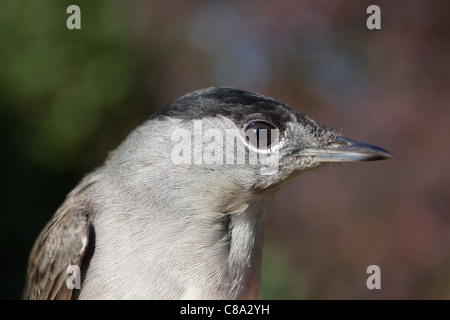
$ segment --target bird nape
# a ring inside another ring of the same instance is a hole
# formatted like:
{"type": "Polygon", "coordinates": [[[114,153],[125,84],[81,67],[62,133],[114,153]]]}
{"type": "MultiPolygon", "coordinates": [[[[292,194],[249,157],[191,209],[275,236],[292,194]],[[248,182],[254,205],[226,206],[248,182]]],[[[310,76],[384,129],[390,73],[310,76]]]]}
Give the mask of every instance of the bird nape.
{"type": "Polygon", "coordinates": [[[39,235],[30,254],[24,294],[25,299],[253,299],[260,298],[261,266],[264,213],[275,193],[300,174],[329,163],[389,159],[393,156],[382,148],[349,139],[317,123],[306,115],[281,102],[261,95],[232,88],[209,88],[190,93],[179,98],[156,113],[135,129],[106,160],[103,166],[84,178],[72,191],[39,235]]]}

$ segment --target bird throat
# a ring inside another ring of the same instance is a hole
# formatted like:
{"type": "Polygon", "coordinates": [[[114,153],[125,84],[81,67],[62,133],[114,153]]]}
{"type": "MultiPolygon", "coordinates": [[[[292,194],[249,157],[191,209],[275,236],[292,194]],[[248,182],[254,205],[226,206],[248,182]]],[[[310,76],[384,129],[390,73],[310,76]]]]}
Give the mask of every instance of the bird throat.
{"type": "Polygon", "coordinates": [[[261,280],[262,258],[264,235],[264,214],[262,210],[263,206],[257,206],[249,206],[245,211],[238,214],[232,214],[225,220],[228,224],[229,253],[227,261],[229,274],[231,278],[237,285],[233,286],[232,297],[238,299],[261,299],[261,280]]]}

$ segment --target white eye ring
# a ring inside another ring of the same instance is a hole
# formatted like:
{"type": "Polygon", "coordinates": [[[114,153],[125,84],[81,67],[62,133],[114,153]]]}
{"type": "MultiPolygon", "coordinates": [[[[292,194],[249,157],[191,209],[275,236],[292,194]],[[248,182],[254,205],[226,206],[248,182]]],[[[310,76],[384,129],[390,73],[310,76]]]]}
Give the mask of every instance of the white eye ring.
{"type": "Polygon", "coordinates": [[[263,121],[252,121],[246,126],[245,135],[246,140],[259,149],[265,149],[270,148],[272,144],[273,144],[279,141],[273,141],[274,139],[277,140],[275,136],[279,136],[274,134],[273,135],[273,130],[279,131],[273,125],[263,121]]]}

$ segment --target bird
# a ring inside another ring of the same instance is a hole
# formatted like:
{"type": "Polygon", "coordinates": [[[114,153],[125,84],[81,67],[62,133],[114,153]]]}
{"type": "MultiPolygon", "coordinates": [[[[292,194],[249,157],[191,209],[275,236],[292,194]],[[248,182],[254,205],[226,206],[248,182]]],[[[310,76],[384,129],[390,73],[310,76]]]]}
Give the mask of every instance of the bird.
{"type": "Polygon", "coordinates": [[[336,131],[319,124],[309,117],[285,103],[259,94],[229,87],[211,87],[186,94],[170,103],[152,115],[127,136],[115,150],[109,153],[104,164],[86,176],[69,194],[39,235],[29,257],[23,299],[259,299],[261,295],[261,273],[265,215],[272,199],[283,187],[303,173],[333,163],[390,159],[394,156],[385,149],[344,137],[336,131]]]}

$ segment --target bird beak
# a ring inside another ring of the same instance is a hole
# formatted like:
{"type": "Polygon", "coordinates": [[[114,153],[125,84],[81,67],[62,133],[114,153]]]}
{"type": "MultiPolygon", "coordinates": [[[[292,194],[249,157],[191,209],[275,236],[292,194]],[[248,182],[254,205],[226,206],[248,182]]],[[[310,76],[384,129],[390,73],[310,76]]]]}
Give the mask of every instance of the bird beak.
{"type": "Polygon", "coordinates": [[[393,155],[388,151],[377,146],[361,142],[340,136],[330,142],[329,140],[327,147],[321,148],[309,148],[301,154],[306,155],[315,156],[317,161],[326,163],[333,162],[343,162],[366,161],[389,159],[393,158],[393,155]]]}

